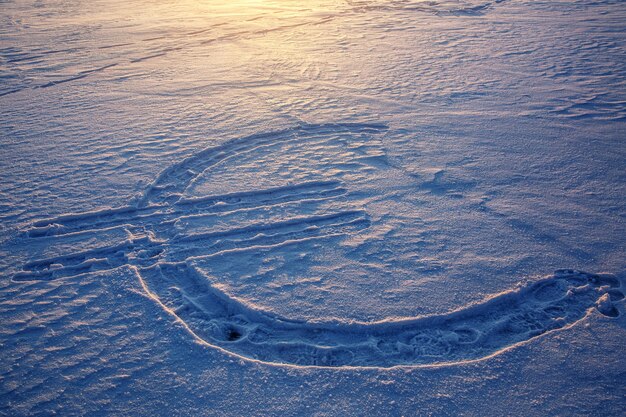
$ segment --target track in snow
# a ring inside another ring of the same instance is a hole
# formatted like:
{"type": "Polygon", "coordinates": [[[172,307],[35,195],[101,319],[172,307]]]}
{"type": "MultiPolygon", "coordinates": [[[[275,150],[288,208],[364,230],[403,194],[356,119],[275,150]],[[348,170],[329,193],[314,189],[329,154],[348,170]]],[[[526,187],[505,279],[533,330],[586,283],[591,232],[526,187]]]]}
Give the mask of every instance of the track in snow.
{"type": "Polygon", "coordinates": [[[503,294],[482,303],[447,314],[413,319],[384,321],[376,323],[298,322],[253,309],[231,298],[211,285],[194,267],[187,264],[163,264],[141,271],[141,277],[149,291],[182,320],[197,337],[209,343],[243,356],[267,362],[293,364],[304,366],[347,366],[390,367],[398,365],[416,365],[439,364],[481,359],[542,334],[571,325],[585,316],[594,305],[604,315],[615,318],[619,313],[613,302],[624,298],[619,281],[612,275],[598,275],[568,270],[557,271],[553,276],[514,291],[503,294]]]}
{"type": "Polygon", "coordinates": [[[216,288],[196,264],[222,253],[266,252],[293,247],[312,241],[330,241],[351,236],[370,227],[371,222],[358,193],[352,193],[340,175],[249,191],[190,198],[185,194],[203,174],[244,157],[253,159],[286,146],[349,150],[344,174],[386,164],[385,157],[376,148],[362,145],[386,132],[383,124],[327,124],[323,125],[303,125],[293,129],[241,138],[202,151],[163,171],[133,205],[36,221],[25,233],[27,239],[48,239],[52,242],[83,235],[93,238],[108,230],[124,229],[129,238],[111,245],[28,262],[14,277],[15,281],[55,280],[91,272],[129,266],[137,272],[144,288],[169,312],[176,315],[197,338],[242,356],[267,362],[308,366],[368,366],[383,367],[448,363],[484,358],[549,331],[569,326],[584,317],[592,307],[609,317],[620,315],[615,303],[624,298],[622,286],[617,277],[566,270],[559,271],[551,277],[449,314],[410,319],[384,321],[375,323],[309,322],[294,321],[251,307],[216,288]]]}

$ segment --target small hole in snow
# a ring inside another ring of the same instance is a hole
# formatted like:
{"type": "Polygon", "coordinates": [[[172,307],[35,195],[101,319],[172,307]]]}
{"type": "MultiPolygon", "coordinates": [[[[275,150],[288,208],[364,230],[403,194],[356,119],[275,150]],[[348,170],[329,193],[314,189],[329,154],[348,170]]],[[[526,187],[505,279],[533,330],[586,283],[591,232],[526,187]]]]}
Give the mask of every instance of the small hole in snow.
{"type": "Polygon", "coordinates": [[[235,341],[241,338],[242,336],[240,332],[235,329],[231,329],[233,328],[227,330],[227,340],[230,341],[235,341]]]}

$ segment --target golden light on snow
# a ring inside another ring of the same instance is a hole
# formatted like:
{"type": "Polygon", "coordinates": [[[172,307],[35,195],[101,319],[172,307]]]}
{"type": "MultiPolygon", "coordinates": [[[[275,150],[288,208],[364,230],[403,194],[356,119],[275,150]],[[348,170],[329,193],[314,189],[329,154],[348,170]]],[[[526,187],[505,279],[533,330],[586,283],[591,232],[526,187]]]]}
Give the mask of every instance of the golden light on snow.
{"type": "Polygon", "coordinates": [[[561,409],[576,415],[621,412],[626,281],[623,273],[626,224],[623,220],[623,126],[626,104],[620,94],[626,74],[626,6],[616,1],[412,0],[128,0],[0,1],[0,397],[0,415],[297,415],[302,413],[380,415],[550,415],[561,409]]]}

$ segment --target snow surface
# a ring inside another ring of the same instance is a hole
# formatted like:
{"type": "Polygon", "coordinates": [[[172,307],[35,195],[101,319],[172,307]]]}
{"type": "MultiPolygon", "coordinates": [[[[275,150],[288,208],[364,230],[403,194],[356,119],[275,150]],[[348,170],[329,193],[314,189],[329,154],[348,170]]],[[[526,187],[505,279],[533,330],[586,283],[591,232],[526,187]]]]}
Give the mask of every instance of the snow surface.
{"type": "Polygon", "coordinates": [[[626,411],[626,322],[623,302],[626,283],[626,2],[607,0],[563,1],[485,0],[403,1],[215,0],[0,1],[0,415],[214,415],[218,416],[623,415],[626,411]]]}

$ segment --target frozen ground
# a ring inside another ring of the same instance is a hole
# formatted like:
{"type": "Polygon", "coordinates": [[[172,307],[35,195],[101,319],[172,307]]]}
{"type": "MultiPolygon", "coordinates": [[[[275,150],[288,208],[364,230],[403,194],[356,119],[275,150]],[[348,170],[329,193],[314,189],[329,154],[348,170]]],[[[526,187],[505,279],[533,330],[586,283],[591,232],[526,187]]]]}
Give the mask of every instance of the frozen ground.
{"type": "Polygon", "coordinates": [[[626,284],[626,4],[619,1],[480,1],[298,1],[292,0],[182,1],[0,1],[0,415],[319,415],[473,415],[622,415],[626,410],[626,322],[623,302],[626,284]]]}

